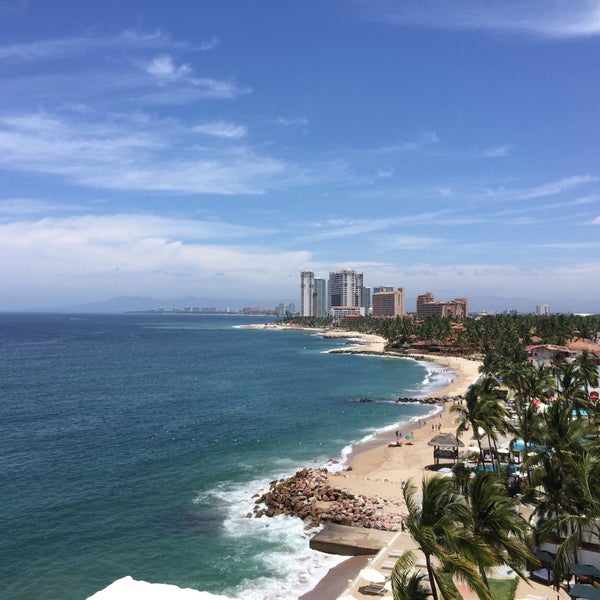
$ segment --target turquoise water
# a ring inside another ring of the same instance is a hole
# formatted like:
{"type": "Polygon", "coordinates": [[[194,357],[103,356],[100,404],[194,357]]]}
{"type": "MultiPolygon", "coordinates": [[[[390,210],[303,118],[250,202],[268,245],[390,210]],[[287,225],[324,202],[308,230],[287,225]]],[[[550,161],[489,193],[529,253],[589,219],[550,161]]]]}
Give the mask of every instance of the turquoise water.
{"type": "Polygon", "coordinates": [[[83,599],[127,574],[139,580],[172,584],[236,598],[293,598],[308,590],[339,558],[320,555],[308,549],[309,535],[296,519],[251,519],[246,516],[253,506],[253,495],[265,489],[269,481],[305,466],[321,466],[331,459],[342,460],[351,443],[357,443],[379,429],[426,414],[428,407],[393,403],[394,398],[421,393],[429,375],[425,366],[410,360],[326,353],[329,349],[344,345],[346,340],[325,340],[306,332],[251,329],[243,326],[265,319],[236,316],[146,315],[4,315],[0,315],[0,584],[3,598],[83,599]],[[372,403],[359,403],[360,397],[371,397],[372,403]]]}

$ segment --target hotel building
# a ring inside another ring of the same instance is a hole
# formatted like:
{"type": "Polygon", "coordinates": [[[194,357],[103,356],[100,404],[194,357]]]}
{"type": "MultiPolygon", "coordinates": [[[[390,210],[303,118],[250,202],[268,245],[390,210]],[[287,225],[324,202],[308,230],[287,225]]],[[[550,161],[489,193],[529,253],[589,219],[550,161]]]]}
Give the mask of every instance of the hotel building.
{"type": "Polygon", "coordinates": [[[417,296],[416,307],[416,315],[417,319],[422,319],[434,316],[462,319],[466,318],[468,314],[468,299],[464,298],[459,298],[449,301],[434,301],[432,292],[427,292],[417,296]]]}
{"type": "Polygon", "coordinates": [[[363,274],[357,272],[352,269],[340,269],[329,273],[328,292],[328,296],[329,310],[331,311],[335,308],[355,309],[355,312],[364,315],[365,313],[363,303],[363,274]]]}
{"type": "MultiPolygon", "coordinates": [[[[372,297],[373,316],[378,317],[389,317],[402,316],[405,314],[404,293],[404,288],[398,288],[395,292],[393,289],[385,288],[386,291],[379,291],[374,293],[372,297]]],[[[383,288],[374,288],[378,290],[383,288]]]]}

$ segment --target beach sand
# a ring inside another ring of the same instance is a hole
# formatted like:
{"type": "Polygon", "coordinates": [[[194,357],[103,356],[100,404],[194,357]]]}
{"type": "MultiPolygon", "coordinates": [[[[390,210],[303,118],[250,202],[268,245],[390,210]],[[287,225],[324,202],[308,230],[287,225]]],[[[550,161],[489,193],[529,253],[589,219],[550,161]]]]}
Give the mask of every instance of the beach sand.
{"type": "MultiPolygon", "coordinates": [[[[332,485],[356,494],[381,497],[387,501],[384,511],[406,514],[406,509],[402,495],[401,482],[410,482],[420,487],[423,478],[435,473],[433,469],[433,448],[427,444],[433,437],[441,432],[455,433],[457,415],[449,410],[453,402],[445,402],[437,405],[439,413],[413,424],[401,428],[403,444],[399,447],[395,445],[396,435],[394,430],[361,447],[355,448],[350,457],[350,470],[332,473],[329,478],[332,485]],[[404,437],[408,430],[412,431],[414,438],[408,445],[404,437]]],[[[413,540],[407,533],[399,532],[392,542],[375,557],[352,557],[331,570],[317,585],[313,590],[302,596],[300,600],[334,600],[343,593],[365,600],[374,597],[360,593],[360,588],[367,582],[359,577],[359,572],[366,564],[389,574],[399,552],[409,549],[419,556],[419,552],[413,540]]],[[[434,393],[435,397],[464,395],[470,385],[478,379],[480,362],[457,357],[420,355],[408,355],[417,360],[434,363],[444,369],[449,369],[450,382],[434,393]]],[[[515,599],[528,597],[570,599],[563,588],[558,593],[552,587],[532,580],[519,580],[515,599]]],[[[384,339],[369,335],[360,347],[352,351],[383,351],[384,339]]],[[[478,597],[469,589],[465,587],[460,589],[464,600],[473,600],[478,597]]],[[[346,332],[338,336],[357,338],[363,334],[346,332]]],[[[448,459],[447,464],[441,460],[439,466],[452,466],[452,461],[448,459]]],[[[466,446],[470,444],[470,437],[461,439],[466,446]]]]}
{"type": "MultiPolygon", "coordinates": [[[[453,402],[445,402],[435,405],[439,413],[399,428],[402,432],[402,446],[396,446],[395,430],[354,448],[349,458],[350,469],[329,474],[331,485],[355,494],[361,494],[371,497],[376,496],[385,500],[384,512],[407,514],[400,483],[409,481],[419,487],[423,478],[435,473],[432,468],[434,462],[433,448],[427,444],[434,436],[444,432],[455,433],[457,415],[449,410],[453,402]],[[407,443],[405,436],[409,430],[415,437],[407,443]]],[[[311,591],[303,595],[299,600],[334,600],[343,593],[350,594],[359,600],[368,600],[374,597],[360,593],[360,588],[367,582],[359,577],[359,572],[366,564],[389,574],[399,552],[409,549],[419,556],[419,552],[413,540],[407,533],[399,532],[391,543],[374,557],[366,556],[352,557],[333,568],[311,591]]],[[[388,353],[407,357],[437,365],[443,371],[448,370],[448,382],[433,394],[435,398],[460,396],[465,394],[469,386],[478,379],[480,362],[457,357],[445,356],[388,353]]],[[[308,329],[312,331],[320,331],[325,337],[348,338],[353,342],[349,347],[335,351],[361,353],[385,353],[385,339],[380,336],[355,332],[308,329]]],[[[514,598],[525,598],[529,595],[542,599],[556,598],[562,600],[570,600],[565,590],[556,591],[550,586],[531,580],[520,580],[514,598]]],[[[467,588],[461,588],[464,600],[475,600],[476,596],[467,588]]],[[[289,329],[298,327],[269,324],[263,327],[289,329]]],[[[450,459],[447,463],[440,461],[440,466],[451,467],[453,463],[450,459]]],[[[462,441],[467,447],[472,439],[463,437],[462,441]]]]}
{"type": "MultiPolygon", "coordinates": [[[[402,433],[402,446],[396,446],[396,434],[394,430],[385,435],[380,435],[373,441],[355,448],[350,457],[349,470],[331,473],[329,477],[330,484],[351,493],[386,499],[384,513],[406,513],[400,482],[411,482],[420,487],[422,476],[435,472],[424,469],[433,464],[433,448],[426,443],[441,432],[456,432],[456,414],[448,412],[452,402],[437,405],[439,412],[432,416],[399,428],[402,433]],[[414,438],[408,442],[403,438],[410,430],[414,438]]],[[[435,397],[463,395],[479,375],[480,362],[456,357],[413,355],[407,355],[418,360],[434,363],[449,373],[449,383],[435,392],[435,397]]],[[[332,570],[312,591],[304,595],[301,600],[334,600],[348,585],[348,580],[356,578],[365,561],[353,557],[332,570]]],[[[349,352],[384,352],[385,339],[375,335],[367,335],[356,332],[342,332],[331,334],[327,332],[328,337],[344,337],[363,340],[358,347],[343,350],[349,352]]],[[[399,538],[400,546],[412,547],[412,540],[403,534],[399,538]]],[[[354,590],[356,597],[361,595],[354,590]]]]}

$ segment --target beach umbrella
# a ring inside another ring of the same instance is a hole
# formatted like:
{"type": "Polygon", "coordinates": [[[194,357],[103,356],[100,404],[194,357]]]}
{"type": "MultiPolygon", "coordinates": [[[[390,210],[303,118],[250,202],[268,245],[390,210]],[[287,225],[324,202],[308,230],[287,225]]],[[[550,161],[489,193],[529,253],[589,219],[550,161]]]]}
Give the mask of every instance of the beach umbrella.
{"type": "Polygon", "coordinates": [[[524,450],[524,441],[521,439],[517,439],[513,444],[512,446],[514,451],[520,452],[520,451],[524,450]]]}
{"type": "Polygon", "coordinates": [[[359,574],[363,578],[373,583],[382,583],[386,580],[386,576],[372,567],[368,567],[361,570],[359,574]]]}

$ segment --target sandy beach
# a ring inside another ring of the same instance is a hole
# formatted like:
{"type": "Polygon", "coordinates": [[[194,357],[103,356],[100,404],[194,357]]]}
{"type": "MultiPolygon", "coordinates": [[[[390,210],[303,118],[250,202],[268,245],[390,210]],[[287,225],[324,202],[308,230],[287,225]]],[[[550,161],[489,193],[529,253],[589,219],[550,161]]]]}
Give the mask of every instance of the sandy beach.
{"type": "MultiPolygon", "coordinates": [[[[380,437],[365,449],[356,448],[350,458],[350,469],[330,474],[329,479],[333,486],[352,493],[379,497],[385,500],[384,512],[407,514],[402,494],[402,483],[410,481],[419,487],[423,478],[435,473],[434,467],[433,448],[427,444],[434,436],[444,432],[456,433],[456,414],[449,411],[452,401],[437,404],[437,414],[400,428],[403,442],[401,446],[396,445],[396,431],[380,437]],[[407,443],[404,436],[410,430],[414,438],[407,443]]],[[[409,549],[419,555],[416,545],[407,533],[399,532],[390,544],[374,557],[351,557],[329,572],[312,591],[302,596],[299,600],[334,600],[343,593],[349,593],[358,599],[372,597],[361,593],[359,587],[365,583],[358,573],[365,565],[378,568],[383,571],[391,569],[399,552],[409,549]]],[[[435,364],[449,373],[449,382],[435,392],[435,397],[464,395],[469,386],[478,379],[480,362],[457,357],[421,355],[407,355],[414,359],[435,364]]],[[[551,587],[532,580],[519,581],[515,598],[522,598],[532,594],[540,598],[547,598],[557,594],[551,587]]],[[[359,352],[364,351],[382,352],[386,341],[378,336],[367,336],[354,332],[340,332],[337,337],[363,338],[360,347],[349,351],[359,352]]],[[[464,600],[474,600],[478,597],[468,588],[460,588],[464,600]]],[[[568,596],[563,589],[556,596],[562,600],[568,600],[568,596]]],[[[495,576],[501,578],[514,576],[506,575],[500,567],[495,576]]],[[[471,439],[462,438],[466,446],[471,439]]],[[[442,466],[452,466],[452,460],[442,466]]]]}
{"type": "MultiPolygon", "coordinates": [[[[426,443],[441,432],[456,432],[455,415],[449,412],[450,403],[437,404],[438,412],[432,416],[399,428],[402,436],[397,438],[394,430],[386,435],[381,435],[365,448],[356,447],[350,457],[350,469],[330,474],[329,478],[331,485],[354,494],[379,497],[385,500],[384,513],[406,512],[401,490],[401,484],[410,480],[419,486],[423,476],[433,472],[425,468],[433,464],[433,448],[426,443]],[[410,431],[414,437],[408,441],[403,437],[410,431]],[[401,447],[395,444],[398,438],[402,443],[401,447]]],[[[409,355],[413,359],[434,363],[443,370],[448,370],[449,383],[435,392],[435,397],[463,395],[479,375],[480,362],[456,357],[409,355]]],[[[301,600],[333,600],[348,586],[348,582],[356,576],[369,557],[354,557],[333,570],[310,592],[302,596],[301,600]]],[[[329,337],[345,337],[362,340],[358,347],[346,349],[347,352],[384,352],[385,339],[375,335],[366,335],[356,332],[339,332],[329,337]]],[[[407,536],[403,536],[401,541],[408,543],[407,536]]]]}
{"type": "MultiPolygon", "coordinates": [[[[399,427],[400,437],[396,438],[396,432],[392,431],[387,435],[378,437],[376,443],[369,444],[367,449],[356,448],[350,458],[350,469],[330,474],[331,485],[352,493],[380,497],[387,500],[385,510],[392,512],[402,511],[404,506],[401,490],[401,483],[411,480],[418,486],[423,476],[429,471],[425,468],[433,464],[433,448],[427,444],[434,436],[444,432],[454,433],[456,429],[456,415],[448,411],[452,403],[447,402],[437,405],[438,413],[432,416],[420,419],[419,422],[399,427]],[[414,438],[407,441],[404,436],[410,431],[414,438]],[[397,440],[401,442],[401,446],[396,445],[397,440]]],[[[435,363],[449,372],[450,382],[434,393],[436,397],[448,396],[452,397],[464,394],[468,387],[478,378],[480,362],[456,357],[432,357],[419,355],[412,358],[435,363]]]]}
{"type": "MultiPolygon", "coordinates": [[[[369,443],[355,447],[349,459],[349,469],[329,474],[329,482],[332,486],[354,494],[384,499],[383,513],[406,513],[401,491],[401,483],[410,480],[419,485],[427,467],[433,463],[433,449],[426,443],[434,436],[442,432],[455,432],[455,415],[449,413],[450,403],[442,403],[431,407],[435,415],[407,424],[399,424],[398,431],[402,435],[396,436],[396,429],[385,435],[380,435],[369,443]],[[406,440],[404,436],[410,431],[413,436],[413,440],[406,440]],[[396,444],[397,440],[403,441],[401,446],[396,444]]],[[[401,354],[406,357],[436,365],[435,370],[448,373],[447,383],[435,391],[435,397],[462,395],[479,375],[480,362],[455,357],[401,354]]],[[[332,600],[336,598],[366,563],[369,557],[352,557],[331,571],[311,592],[302,596],[302,600],[332,600]]],[[[335,352],[385,354],[386,339],[378,335],[349,331],[320,330],[307,328],[299,328],[320,333],[327,338],[344,338],[349,340],[348,346],[335,352]]],[[[294,326],[267,324],[258,327],[272,329],[299,329],[294,326]]]]}

